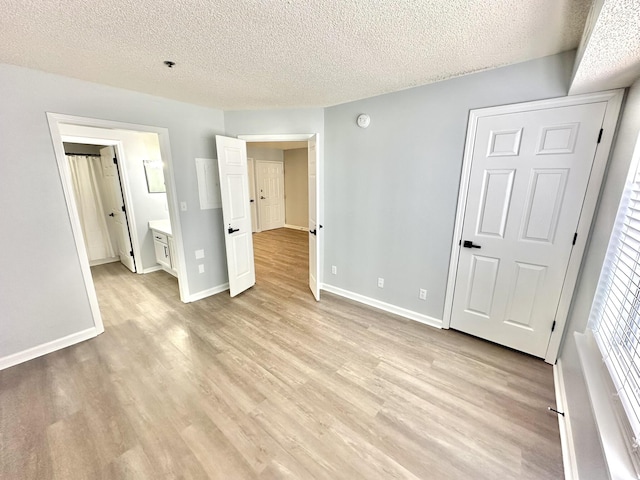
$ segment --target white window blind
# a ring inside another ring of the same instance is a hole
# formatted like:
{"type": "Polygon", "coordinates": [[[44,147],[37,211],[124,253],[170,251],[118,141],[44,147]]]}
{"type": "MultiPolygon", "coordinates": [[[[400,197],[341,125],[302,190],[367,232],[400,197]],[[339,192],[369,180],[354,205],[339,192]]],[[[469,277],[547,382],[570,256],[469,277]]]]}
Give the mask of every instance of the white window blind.
{"type": "Polygon", "coordinates": [[[637,457],[640,434],[640,172],[638,168],[638,162],[634,160],[627,180],[606,255],[591,313],[590,322],[595,338],[613,382],[615,393],[628,422],[622,425],[627,432],[628,444],[637,457]]]}

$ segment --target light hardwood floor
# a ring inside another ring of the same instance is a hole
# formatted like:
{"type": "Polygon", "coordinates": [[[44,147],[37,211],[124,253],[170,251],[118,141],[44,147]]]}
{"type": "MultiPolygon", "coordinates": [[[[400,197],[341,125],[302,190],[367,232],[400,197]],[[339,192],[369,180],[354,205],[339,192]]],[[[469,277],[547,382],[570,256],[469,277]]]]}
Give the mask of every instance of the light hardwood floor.
{"type": "Polygon", "coordinates": [[[0,479],[162,479],[167,478],[270,479],[562,479],[562,464],[557,419],[545,409],[554,403],[552,368],[541,361],[453,331],[441,331],[325,293],[317,304],[307,288],[306,233],[282,229],[255,235],[257,286],[231,300],[226,292],[188,305],[179,302],[176,279],[163,272],[134,276],[117,263],[92,268],[106,331],[95,339],[0,372],[0,479]]]}

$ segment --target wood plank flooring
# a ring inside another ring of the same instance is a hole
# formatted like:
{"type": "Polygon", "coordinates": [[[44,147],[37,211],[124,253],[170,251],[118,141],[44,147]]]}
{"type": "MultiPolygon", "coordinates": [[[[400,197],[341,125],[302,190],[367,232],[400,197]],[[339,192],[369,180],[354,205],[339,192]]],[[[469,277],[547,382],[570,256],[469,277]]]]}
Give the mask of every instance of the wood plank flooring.
{"type": "Polygon", "coordinates": [[[453,331],[441,331],[325,293],[317,304],[307,288],[307,233],[281,229],[255,235],[257,286],[231,300],[226,292],[191,304],[181,304],[175,279],[164,272],[136,276],[117,263],[92,268],[106,331],[92,340],[0,372],[0,478],[7,479],[378,479],[557,479],[563,476],[557,418],[545,411],[554,401],[552,368],[541,361],[453,331]]]}

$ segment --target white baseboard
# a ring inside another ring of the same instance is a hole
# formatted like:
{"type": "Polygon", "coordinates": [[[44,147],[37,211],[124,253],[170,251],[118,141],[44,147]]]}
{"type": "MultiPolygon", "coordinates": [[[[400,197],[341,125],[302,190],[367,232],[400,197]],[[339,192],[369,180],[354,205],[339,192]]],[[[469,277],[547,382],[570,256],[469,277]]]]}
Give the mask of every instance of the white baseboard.
{"type": "Polygon", "coordinates": [[[189,295],[184,302],[187,303],[193,302],[225,291],[229,289],[229,282],[221,285],[189,295]]]}
{"type": "Polygon", "coordinates": [[[158,265],[150,267],[144,269],[139,272],[141,274],[146,274],[158,271],[163,270],[163,268],[161,265],[158,265]]]}
{"type": "Polygon", "coordinates": [[[34,347],[0,358],[0,370],[5,369],[30,360],[70,346],[95,337],[100,333],[94,326],[90,328],[34,347]]]}
{"type": "Polygon", "coordinates": [[[91,267],[105,264],[118,262],[120,261],[119,257],[112,257],[108,258],[93,260],[89,262],[90,266],[91,267]]]}
{"type": "Polygon", "coordinates": [[[327,284],[323,284],[321,288],[326,291],[379,309],[391,313],[437,328],[442,328],[442,320],[441,320],[381,301],[368,297],[327,284]]]}
{"type": "Polygon", "coordinates": [[[292,229],[296,230],[305,231],[308,229],[306,228],[308,227],[285,224],[284,227],[285,228],[292,229]]]}
{"type": "Polygon", "coordinates": [[[565,480],[578,480],[578,472],[569,411],[567,400],[562,368],[562,363],[559,358],[553,367],[554,383],[556,399],[556,409],[564,413],[564,416],[558,415],[559,428],[561,441],[565,480]]]}

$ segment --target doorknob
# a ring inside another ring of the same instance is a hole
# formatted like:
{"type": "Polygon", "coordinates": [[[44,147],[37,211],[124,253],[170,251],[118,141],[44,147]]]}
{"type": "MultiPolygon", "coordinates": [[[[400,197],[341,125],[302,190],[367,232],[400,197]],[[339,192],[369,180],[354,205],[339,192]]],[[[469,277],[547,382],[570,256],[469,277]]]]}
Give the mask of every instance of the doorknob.
{"type": "Polygon", "coordinates": [[[239,229],[234,229],[229,225],[228,229],[228,233],[231,234],[235,232],[239,231],[239,229]]]}
{"type": "Polygon", "coordinates": [[[473,242],[468,240],[464,240],[463,245],[464,248],[476,248],[480,249],[481,247],[481,246],[473,244],[473,242]]]}
{"type": "Polygon", "coordinates": [[[113,212],[109,214],[110,217],[114,217],[114,213],[113,212]]]}
{"type": "Polygon", "coordinates": [[[311,230],[308,232],[314,235],[317,235],[316,230],[315,228],[314,230],[311,230]]]}
{"type": "Polygon", "coordinates": [[[253,203],[254,201],[254,199],[250,199],[250,203],[253,203]]]}

